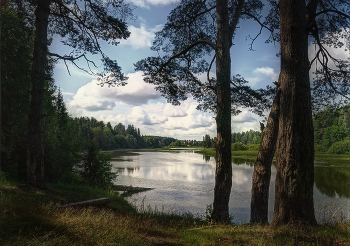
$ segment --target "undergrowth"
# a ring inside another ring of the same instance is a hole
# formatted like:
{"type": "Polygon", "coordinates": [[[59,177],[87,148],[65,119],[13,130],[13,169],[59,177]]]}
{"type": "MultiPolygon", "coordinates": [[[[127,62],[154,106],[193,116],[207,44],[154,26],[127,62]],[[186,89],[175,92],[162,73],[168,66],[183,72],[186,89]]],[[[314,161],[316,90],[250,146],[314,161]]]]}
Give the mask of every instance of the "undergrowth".
{"type": "Polygon", "coordinates": [[[279,227],[252,225],[216,225],[189,214],[166,213],[148,208],[136,209],[112,191],[95,189],[88,187],[60,184],[50,184],[46,190],[33,189],[26,186],[1,179],[1,245],[350,245],[350,222],[344,223],[339,222],[334,225],[328,224],[310,227],[295,227],[286,225],[279,227]],[[112,202],[107,207],[67,208],[59,208],[58,205],[82,200],[97,198],[107,196],[112,198],[112,202]]]}

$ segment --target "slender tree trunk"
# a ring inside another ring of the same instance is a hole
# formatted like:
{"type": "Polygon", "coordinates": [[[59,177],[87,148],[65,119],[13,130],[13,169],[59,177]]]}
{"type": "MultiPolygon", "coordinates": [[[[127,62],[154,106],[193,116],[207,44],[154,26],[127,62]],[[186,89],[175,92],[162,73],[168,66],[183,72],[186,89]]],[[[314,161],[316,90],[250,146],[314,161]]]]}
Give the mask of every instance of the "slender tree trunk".
{"type": "Polygon", "coordinates": [[[278,134],[279,116],[279,102],[280,98],[279,93],[279,84],[277,84],[276,94],[271,109],[268,119],[267,126],[263,130],[262,135],[262,139],[259,150],[257,158],[254,166],[254,170],[252,179],[251,200],[251,216],[250,223],[255,223],[268,224],[268,207],[269,189],[271,174],[271,166],[274,154],[276,150],[276,143],[278,134]]]}
{"type": "Polygon", "coordinates": [[[232,184],[232,172],[231,149],[231,109],[230,86],[230,72],[231,68],[230,49],[232,36],[230,36],[229,22],[229,18],[227,6],[227,1],[217,0],[217,39],[216,62],[217,88],[217,113],[216,117],[217,131],[216,154],[216,171],[212,220],[221,223],[229,223],[229,201],[232,184]]]}
{"type": "Polygon", "coordinates": [[[281,48],[280,99],[280,108],[279,131],[277,142],[276,158],[277,168],[275,195],[274,217],[271,224],[276,225],[289,223],[296,224],[305,223],[312,224],[316,224],[314,213],[313,193],[314,171],[314,144],[309,73],[308,48],[308,35],[306,21],[306,8],[304,0],[280,0],[280,26],[281,48]]]}
{"type": "Polygon", "coordinates": [[[28,135],[27,158],[27,174],[26,179],[28,184],[35,187],[42,188],[44,187],[44,159],[43,136],[43,118],[42,114],[45,74],[45,70],[47,62],[47,34],[50,0],[38,0],[35,14],[36,18],[35,23],[36,30],[35,31],[35,37],[33,57],[30,94],[30,101],[28,123],[28,135]]]}

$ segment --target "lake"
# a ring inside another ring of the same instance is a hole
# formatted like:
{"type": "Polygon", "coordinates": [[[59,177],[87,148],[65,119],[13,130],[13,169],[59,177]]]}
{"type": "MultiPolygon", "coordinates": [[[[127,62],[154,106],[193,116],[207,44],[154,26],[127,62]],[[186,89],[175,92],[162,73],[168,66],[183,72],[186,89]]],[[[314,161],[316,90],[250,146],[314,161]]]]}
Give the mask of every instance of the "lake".
{"type": "MultiPolygon", "coordinates": [[[[208,205],[212,204],[214,195],[215,171],[215,158],[196,153],[192,150],[174,150],[170,151],[118,151],[113,153],[113,170],[119,172],[115,184],[139,187],[155,188],[149,191],[138,193],[126,198],[129,202],[139,208],[149,208],[166,212],[189,213],[200,216],[204,215],[208,205]]],[[[338,161],[315,161],[315,168],[314,197],[316,219],[321,223],[341,219],[350,220],[350,170],[348,161],[336,160],[338,161]]],[[[233,173],[232,182],[233,180],[229,206],[230,213],[234,214],[234,223],[240,224],[249,222],[250,216],[250,204],[253,168],[253,162],[245,161],[241,159],[234,159],[232,165],[233,173]]],[[[275,181],[276,168],[272,165],[269,195],[269,222],[273,216],[275,181]]]]}

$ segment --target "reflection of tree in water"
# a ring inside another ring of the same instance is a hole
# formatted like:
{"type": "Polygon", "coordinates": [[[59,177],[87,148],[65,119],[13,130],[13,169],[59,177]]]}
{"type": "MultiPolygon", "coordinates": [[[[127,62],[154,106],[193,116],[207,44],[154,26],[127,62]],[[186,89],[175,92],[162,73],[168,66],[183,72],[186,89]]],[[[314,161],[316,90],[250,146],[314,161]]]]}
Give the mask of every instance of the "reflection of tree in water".
{"type": "Polygon", "coordinates": [[[335,197],[337,193],[341,197],[345,197],[350,198],[350,168],[328,167],[315,167],[315,175],[314,179],[316,187],[321,193],[326,195],[330,197],[335,197]]]}
{"type": "Polygon", "coordinates": [[[138,171],[140,168],[141,167],[134,168],[136,167],[127,167],[127,170],[128,174],[132,174],[134,171],[138,171]]]}
{"type": "MultiPolygon", "coordinates": [[[[245,164],[250,166],[251,167],[255,166],[254,165],[254,161],[251,159],[244,158],[240,157],[233,157],[232,160],[233,163],[237,165],[245,164]]],[[[205,162],[209,162],[211,159],[212,158],[216,159],[215,158],[210,156],[204,155],[203,156],[203,160],[205,160],[205,162]]]]}
{"type": "Polygon", "coordinates": [[[203,160],[205,160],[205,162],[209,162],[211,158],[211,156],[203,155],[203,160]]]}
{"type": "Polygon", "coordinates": [[[251,167],[255,166],[254,165],[254,161],[250,159],[243,158],[237,157],[233,157],[232,160],[233,163],[237,165],[245,164],[250,166],[251,167]]]}
{"type": "Polygon", "coordinates": [[[139,167],[135,167],[137,168],[133,167],[122,168],[118,167],[117,169],[117,173],[124,173],[125,171],[126,170],[128,174],[131,174],[135,171],[137,171],[141,168],[139,167]]]}

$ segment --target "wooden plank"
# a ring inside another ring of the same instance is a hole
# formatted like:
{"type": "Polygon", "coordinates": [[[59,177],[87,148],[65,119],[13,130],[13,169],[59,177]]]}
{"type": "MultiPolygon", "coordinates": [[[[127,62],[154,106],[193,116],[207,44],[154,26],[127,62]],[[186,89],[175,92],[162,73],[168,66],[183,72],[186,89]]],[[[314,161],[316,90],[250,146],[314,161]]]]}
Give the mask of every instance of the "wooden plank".
{"type": "Polygon", "coordinates": [[[86,206],[99,206],[109,204],[107,203],[111,202],[111,199],[107,197],[103,198],[102,198],[90,200],[84,201],[73,203],[61,205],[60,204],[59,208],[73,207],[86,206]]]}

